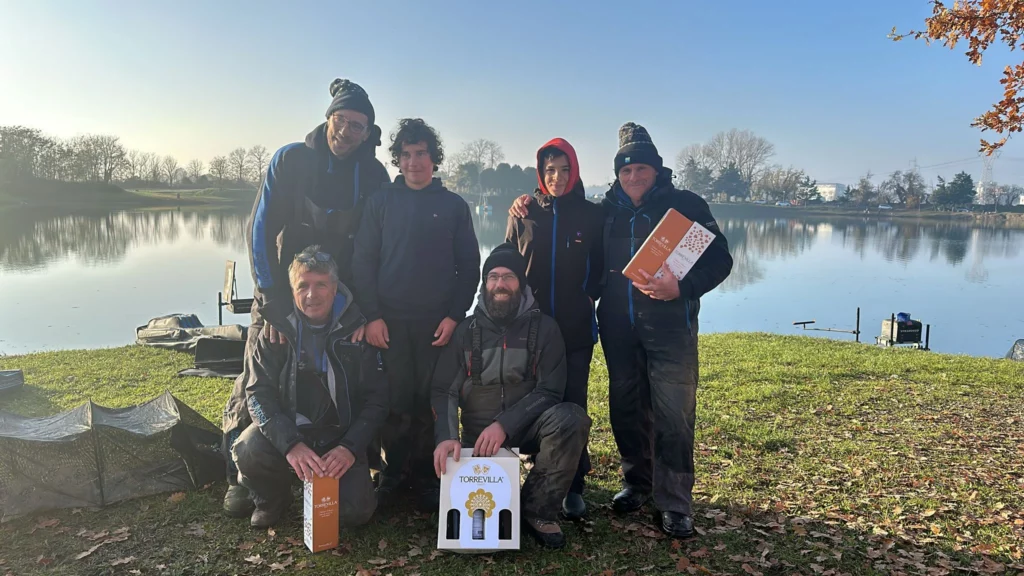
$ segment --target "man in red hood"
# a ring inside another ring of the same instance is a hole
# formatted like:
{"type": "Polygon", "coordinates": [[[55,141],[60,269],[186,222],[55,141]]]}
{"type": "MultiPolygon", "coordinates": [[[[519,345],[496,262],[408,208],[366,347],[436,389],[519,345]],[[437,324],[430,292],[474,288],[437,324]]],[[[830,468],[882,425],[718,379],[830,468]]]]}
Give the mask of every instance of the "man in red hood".
{"type": "MultiPolygon", "coordinates": [[[[524,218],[509,217],[505,240],[516,246],[527,261],[526,277],[528,285],[541,311],[555,319],[565,342],[567,377],[564,400],[578,405],[586,410],[589,373],[594,347],[597,340],[597,326],[594,314],[594,302],[599,296],[603,256],[602,239],[604,218],[602,208],[586,199],[575,150],[565,139],[555,138],[542,146],[537,153],[538,178],[539,186],[524,218]]],[[[586,513],[586,506],[582,496],[585,475],[591,470],[589,456],[585,448],[569,492],[563,502],[563,514],[570,519],[578,519],[586,513]]]]}

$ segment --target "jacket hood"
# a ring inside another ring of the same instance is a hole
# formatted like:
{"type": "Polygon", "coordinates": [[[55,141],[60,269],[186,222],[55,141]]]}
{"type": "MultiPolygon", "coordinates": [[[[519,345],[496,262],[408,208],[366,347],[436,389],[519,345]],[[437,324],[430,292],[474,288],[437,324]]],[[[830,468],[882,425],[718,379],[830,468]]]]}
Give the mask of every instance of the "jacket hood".
{"type": "MultiPolygon", "coordinates": [[[[329,147],[327,143],[326,128],[327,123],[323,122],[312,130],[305,138],[305,145],[310,148],[318,152],[318,155],[326,155],[329,161],[333,161],[337,159],[331,155],[329,147]]],[[[357,159],[361,160],[370,157],[375,157],[375,149],[381,145],[381,130],[378,126],[374,125],[370,127],[370,133],[368,137],[353,153],[348,159],[357,159]]]]}
{"type": "Polygon", "coordinates": [[[419,190],[413,190],[407,186],[404,176],[400,174],[401,175],[396,176],[394,182],[389,186],[394,189],[398,189],[409,190],[415,192],[447,191],[447,189],[443,184],[441,178],[434,177],[428,186],[419,190]]]}
{"type": "Polygon", "coordinates": [[[546,188],[544,183],[543,172],[544,168],[541,161],[541,153],[546,148],[553,147],[564,153],[568,159],[570,167],[569,181],[566,194],[578,194],[585,197],[585,190],[579,174],[579,165],[576,152],[569,142],[561,138],[554,138],[546,143],[538,149],[536,157],[537,161],[538,189],[541,193],[551,196],[550,192],[546,188]]]}
{"type": "MultiPolygon", "coordinates": [[[[517,320],[528,314],[532,310],[538,307],[532,291],[527,284],[520,287],[522,296],[519,308],[516,317],[517,320]]],[[[485,318],[491,323],[495,323],[493,319],[489,316],[484,298],[484,289],[482,288],[477,300],[476,313],[485,318]]]]}

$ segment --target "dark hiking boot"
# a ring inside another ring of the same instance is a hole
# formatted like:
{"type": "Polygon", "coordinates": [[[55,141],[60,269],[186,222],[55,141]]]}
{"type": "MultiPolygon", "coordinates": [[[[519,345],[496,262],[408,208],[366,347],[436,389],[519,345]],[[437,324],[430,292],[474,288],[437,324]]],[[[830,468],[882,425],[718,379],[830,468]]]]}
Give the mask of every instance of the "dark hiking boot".
{"type": "Polygon", "coordinates": [[[289,497],[277,502],[268,502],[257,505],[250,518],[250,525],[252,528],[263,529],[271,527],[280,522],[291,505],[291,498],[289,493],[289,497]]]}
{"type": "Polygon", "coordinates": [[[223,510],[226,515],[233,518],[244,518],[251,515],[255,507],[248,490],[243,486],[235,484],[229,486],[223,500],[223,510]]]}
{"type": "Polygon", "coordinates": [[[628,486],[614,496],[612,502],[614,512],[622,514],[629,513],[641,509],[651,496],[650,493],[631,486],[628,486]]]}
{"type": "Polygon", "coordinates": [[[563,500],[562,507],[562,515],[568,520],[580,520],[586,515],[587,509],[586,504],[581,494],[573,492],[569,492],[563,500]]]}
{"type": "Polygon", "coordinates": [[[437,513],[439,509],[440,491],[439,486],[429,485],[417,488],[416,493],[416,506],[419,511],[425,514],[437,513]]]}
{"type": "Polygon", "coordinates": [[[691,538],[694,534],[693,521],[691,516],[677,512],[660,512],[655,519],[662,531],[672,537],[682,539],[691,538]]]}
{"type": "Polygon", "coordinates": [[[555,522],[536,519],[524,518],[523,525],[526,529],[536,540],[541,545],[547,548],[555,549],[559,549],[564,547],[566,543],[565,537],[561,530],[560,526],[555,522]]]}

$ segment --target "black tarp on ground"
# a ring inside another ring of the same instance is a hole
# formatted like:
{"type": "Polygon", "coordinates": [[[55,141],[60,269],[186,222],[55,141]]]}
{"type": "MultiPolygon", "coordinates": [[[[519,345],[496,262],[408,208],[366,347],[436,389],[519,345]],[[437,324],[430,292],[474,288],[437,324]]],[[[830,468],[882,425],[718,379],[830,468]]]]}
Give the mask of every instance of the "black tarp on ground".
{"type": "Polygon", "coordinates": [[[67,412],[44,418],[28,418],[0,411],[0,520],[48,509],[75,507],[97,507],[124,500],[163,492],[189,490],[223,478],[225,467],[219,449],[221,438],[219,429],[185,404],[168,393],[136,407],[108,409],[89,402],[67,412]]]}
{"type": "Polygon", "coordinates": [[[136,331],[137,344],[188,352],[194,351],[198,340],[202,337],[214,337],[245,342],[247,328],[238,324],[213,326],[204,326],[195,314],[172,314],[150,320],[145,326],[139,326],[136,331]]]}
{"type": "Polygon", "coordinates": [[[1006,359],[1024,362],[1024,339],[1018,339],[1013,345],[1007,354],[1006,359]]]}
{"type": "Polygon", "coordinates": [[[194,368],[185,369],[178,372],[178,376],[214,377],[235,379],[243,372],[245,341],[211,337],[202,337],[197,340],[195,348],[194,368]]]}
{"type": "Polygon", "coordinates": [[[11,390],[22,387],[24,384],[24,376],[22,370],[0,370],[0,392],[11,390]]]}

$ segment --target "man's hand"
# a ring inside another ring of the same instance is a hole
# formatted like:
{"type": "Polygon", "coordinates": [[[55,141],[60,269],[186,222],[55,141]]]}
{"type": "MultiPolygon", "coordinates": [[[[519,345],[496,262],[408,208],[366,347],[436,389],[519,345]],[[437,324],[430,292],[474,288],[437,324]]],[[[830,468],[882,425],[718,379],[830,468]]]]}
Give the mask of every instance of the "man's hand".
{"type": "Polygon", "coordinates": [[[496,421],[485,428],[478,438],[474,447],[473,455],[479,457],[490,457],[495,455],[505,442],[506,438],[506,434],[501,424],[496,421]]]}
{"type": "Polygon", "coordinates": [[[448,456],[453,455],[456,462],[460,461],[461,451],[461,444],[459,440],[447,440],[442,442],[435,448],[434,455],[434,467],[437,477],[440,478],[446,471],[446,463],[448,456]]]}
{"type": "Polygon", "coordinates": [[[300,442],[291,448],[285,458],[295,471],[299,478],[305,481],[310,481],[315,477],[324,477],[324,464],[320,457],[304,443],[300,442]]]}
{"type": "Polygon", "coordinates": [[[360,342],[364,339],[366,330],[366,326],[364,325],[358,328],[352,335],[350,340],[352,343],[356,343],[360,342]]]}
{"type": "Polygon", "coordinates": [[[524,194],[516,198],[509,210],[510,215],[517,218],[525,218],[528,214],[528,207],[532,199],[529,195],[524,194]]]}
{"type": "Polygon", "coordinates": [[[455,320],[445,317],[440,323],[434,334],[436,339],[431,346],[440,347],[446,346],[450,340],[453,333],[458,324],[455,320]]]}
{"type": "Polygon", "coordinates": [[[355,457],[349,449],[343,446],[337,446],[324,455],[323,460],[325,475],[334,478],[340,478],[352,467],[355,462],[355,457]]]}
{"type": "Polygon", "coordinates": [[[646,279],[647,284],[641,284],[634,281],[632,285],[646,295],[657,300],[669,301],[677,299],[680,295],[678,281],[673,274],[666,263],[661,266],[662,275],[661,278],[656,278],[643,270],[639,270],[640,274],[646,279]]]}
{"type": "Polygon", "coordinates": [[[283,334],[267,322],[264,327],[264,332],[268,335],[269,339],[272,344],[287,344],[287,339],[284,334],[283,334]]]}
{"type": "Polygon", "coordinates": [[[376,347],[383,349],[387,349],[389,340],[388,327],[383,319],[378,319],[371,322],[366,326],[365,335],[367,342],[376,347]]]}

